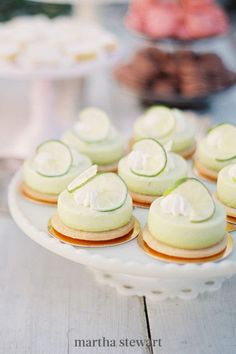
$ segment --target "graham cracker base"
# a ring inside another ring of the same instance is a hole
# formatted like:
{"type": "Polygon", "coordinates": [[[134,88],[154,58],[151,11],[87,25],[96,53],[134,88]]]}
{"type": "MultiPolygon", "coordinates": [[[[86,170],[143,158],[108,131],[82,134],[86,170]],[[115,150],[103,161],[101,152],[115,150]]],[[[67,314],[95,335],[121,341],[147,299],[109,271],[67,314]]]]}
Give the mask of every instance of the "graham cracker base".
{"type": "Polygon", "coordinates": [[[210,247],[202,249],[191,250],[176,248],[163,243],[158,240],[152,236],[147,226],[144,227],[143,234],[143,240],[147,245],[150,248],[154,251],[163,254],[167,256],[176,258],[193,259],[193,260],[207,258],[212,257],[223,252],[227,246],[227,237],[225,236],[222,241],[210,247]]]}
{"type": "Polygon", "coordinates": [[[138,207],[145,208],[149,208],[153,201],[154,201],[161,196],[154,196],[141,194],[134,192],[129,191],[130,196],[131,196],[133,201],[133,205],[138,207]]]}
{"type": "Polygon", "coordinates": [[[105,241],[110,240],[121,237],[129,233],[134,227],[135,221],[134,217],[131,218],[129,222],[125,225],[117,229],[108,231],[100,232],[91,232],[79,230],[66,226],[61,220],[58,214],[59,213],[55,213],[50,220],[50,222],[52,226],[56,231],[65,236],[70,238],[82,240],[93,241],[105,241]]]}
{"type": "Polygon", "coordinates": [[[107,165],[98,165],[98,171],[101,172],[117,172],[118,168],[118,162],[116,161],[115,163],[107,165]]]}
{"type": "Polygon", "coordinates": [[[58,203],[57,202],[58,195],[52,194],[48,194],[39,192],[34,190],[28,186],[23,182],[22,183],[20,186],[20,192],[24,198],[25,198],[33,202],[40,204],[54,205],[58,203]]]}
{"type": "MultiPolygon", "coordinates": [[[[133,226],[131,222],[128,224],[132,225],[132,228],[128,227],[128,225],[123,227],[124,233],[126,233],[119,237],[117,232],[114,239],[114,234],[112,239],[101,240],[101,235],[106,233],[87,233],[87,235],[91,239],[80,239],[66,236],[62,234],[53,228],[50,218],[48,225],[48,230],[50,235],[59,240],[63,242],[74,246],[85,247],[104,247],[120,245],[128,242],[134,239],[139,235],[140,231],[140,224],[136,218],[132,218],[133,226]],[[127,230],[131,230],[127,232],[127,230]]],[[[81,230],[79,234],[85,237],[85,232],[81,233],[81,230]]],[[[121,228],[112,231],[116,232],[118,230],[120,233],[121,228]]],[[[68,228],[70,230],[74,230],[69,228],[68,228]]],[[[108,230],[107,234],[110,232],[108,230]]]]}
{"type": "Polygon", "coordinates": [[[204,178],[212,182],[212,181],[215,182],[217,181],[218,174],[219,173],[206,167],[197,159],[194,162],[194,168],[197,173],[199,176],[204,178]]]}

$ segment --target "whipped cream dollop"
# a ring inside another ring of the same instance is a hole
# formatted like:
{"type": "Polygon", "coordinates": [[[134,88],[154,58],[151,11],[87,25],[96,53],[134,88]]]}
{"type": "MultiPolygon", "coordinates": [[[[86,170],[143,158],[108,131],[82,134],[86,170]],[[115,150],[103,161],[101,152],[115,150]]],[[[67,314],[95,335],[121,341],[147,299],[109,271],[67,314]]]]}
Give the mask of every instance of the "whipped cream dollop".
{"type": "MultiPolygon", "coordinates": [[[[128,164],[131,169],[147,170],[148,162],[152,157],[152,155],[148,153],[138,150],[133,150],[128,156],[128,164]]],[[[174,169],[175,167],[175,162],[174,157],[170,154],[167,153],[167,164],[165,170],[170,171],[174,169]]]]}
{"type": "Polygon", "coordinates": [[[44,151],[40,151],[34,156],[32,160],[33,164],[33,169],[34,169],[38,172],[48,175],[57,175],[57,173],[61,174],[61,168],[60,161],[57,160],[54,155],[49,152],[44,151]]]}
{"type": "MultiPolygon", "coordinates": [[[[187,122],[185,113],[178,109],[172,109],[171,112],[175,119],[175,127],[173,133],[172,131],[172,135],[175,134],[181,133],[181,132],[185,131],[185,130],[187,126],[187,122]]],[[[145,116],[143,116],[143,125],[144,129],[150,134],[151,132],[152,134],[153,128],[155,125],[156,124],[162,120],[162,117],[154,114],[149,114],[145,116]]]]}
{"type": "Polygon", "coordinates": [[[207,145],[210,147],[220,149],[221,147],[221,132],[216,130],[217,131],[212,132],[209,134],[208,135],[206,139],[207,145]]]}
{"type": "Polygon", "coordinates": [[[72,160],[73,166],[79,166],[84,163],[85,159],[85,156],[82,154],[77,150],[73,148],[70,148],[72,155],[72,160]]]}
{"type": "Polygon", "coordinates": [[[39,167],[44,166],[47,164],[55,162],[55,161],[52,155],[48,152],[42,151],[43,152],[39,152],[34,156],[33,160],[34,164],[35,165],[39,167]]]}
{"type": "Polygon", "coordinates": [[[81,206],[88,207],[88,208],[93,209],[96,207],[96,203],[98,196],[99,193],[94,189],[92,188],[87,188],[89,187],[81,189],[74,193],[74,199],[77,204],[81,206]]]}
{"type": "MultiPolygon", "coordinates": [[[[45,166],[55,164],[55,166],[57,162],[55,158],[50,152],[42,151],[36,154],[33,159],[34,166],[41,167],[47,167],[45,166]]],[[[72,160],[73,166],[78,166],[82,163],[84,162],[84,156],[82,155],[76,150],[72,148],[70,148],[72,155],[72,160]]]]}
{"type": "Polygon", "coordinates": [[[236,164],[235,164],[230,167],[228,172],[230,177],[234,180],[236,180],[236,164]]]}
{"type": "Polygon", "coordinates": [[[75,132],[80,134],[81,133],[88,135],[89,135],[93,132],[94,128],[92,125],[85,121],[79,121],[75,124],[74,128],[75,132]]]}
{"type": "Polygon", "coordinates": [[[135,150],[131,152],[128,157],[128,163],[130,168],[139,169],[145,169],[148,163],[148,161],[151,157],[151,155],[142,151],[136,150],[135,150]]]}
{"type": "Polygon", "coordinates": [[[166,214],[170,214],[174,216],[183,216],[188,217],[191,215],[192,211],[191,206],[187,200],[182,196],[176,193],[172,193],[167,196],[162,198],[160,204],[162,211],[166,214]]]}

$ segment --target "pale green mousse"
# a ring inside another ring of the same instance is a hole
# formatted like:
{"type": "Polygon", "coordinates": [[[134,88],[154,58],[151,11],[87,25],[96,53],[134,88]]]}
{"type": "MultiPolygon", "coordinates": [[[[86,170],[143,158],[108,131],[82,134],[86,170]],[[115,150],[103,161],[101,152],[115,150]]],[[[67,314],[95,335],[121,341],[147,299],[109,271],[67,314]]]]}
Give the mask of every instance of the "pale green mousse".
{"type": "Polygon", "coordinates": [[[112,230],[119,228],[127,224],[130,220],[133,212],[132,201],[131,197],[128,194],[126,200],[124,204],[119,208],[115,210],[103,212],[97,211],[85,206],[78,205],[75,200],[74,195],[66,190],[59,195],[58,202],[58,213],[61,220],[68,227],[89,232],[100,232],[112,230]]]}
{"type": "Polygon", "coordinates": [[[174,183],[178,180],[182,178],[187,176],[188,171],[188,167],[186,161],[180,156],[174,153],[170,153],[172,159],[174,163],[174,169],[168,170],[168,167],[162,172],[158,175],[153,177],[149,177],[141,176],[134,174],[131,170],[129,166],[128,160],[128,156],[120,160],[118,167],[118,173],[127,185],[129,190],[136,193],[147,195],[159,196],[174,183]]]}
{"type": "Polygon", "coordinates": [[[67,145],[73,147],[89,157],[93,163],[100,165],[107,165],[112,164],[116,162],[124,155],[125,151],[125,144],[123,139],[121,135],[117,131],[113,129],[110,135],[103,141],[94,143],[88,142],[81,140],[73,129],[66,132],[62,139],[67,145]]]}
{"type": "Polygon", "coordinates": [[[84,155],[78,166],[73,165],[68,172],[64,175],[56,177],[49,177],[43,176],[36,172],[34,168],[33,169],[32,158],[28,159],[24,162],[23,169],[23,177],[24,183],[32,189],[38,192],[48,194],[57,195],[63,191],[73,179],[89,167],[91,166],[91,160],[84,155]]]}
{"type": "Polygon", "coordinates": [[[220,201],[227,206],[234,208],[236,208],[236,183],[233,179],[229,174],[229,171],[232,166],[231,165],[222,169],[219,173],[217,183],[217,196],[220,201]]]}
{"type": "Polygon", "coordinates": [[[175,131],[169,135],[166,136],[162,138],[159,138],[155,137],[155,133],[153,130],[153,134],[152,136],[148,136],[145,132],[144,123],[145,117],[141,117],[136,120],[136,121],[134,125],[134,140],[137,141],[144,138],[154,138],[159,141],[162,145],[164,145],[170,141],[172,142],[172,146],[171,149],[173,152],[180,153],[194,146],[195,142],[195,128],[192,123],[186,120],[186,124],[184,128],[180,131],[175,131]]]}
{"type": "Polygon", "coordinates": [[[176,248],[193,250],[202,249],[213,246],[219,242],[224,238],[226,231],[226,215],[225,208],[220,203],[216,203],[215,211],[212,217],[207,221],[196,223],[191,222],[188,217],[182,216],[173,216],[173,215],[164,213],[160,205],[162,197],[154,201],[150,208],[148,219],[148,228],[153,237],[163,243],[176,248]]]}
{"type": "Polygon", "coordinates": [[[209,144],[207,144],[207,138],[205,138],[199,142],[197,150],[197,157],[201,163],[203,165],[209,169],[218,172],[223,168],[228,165],[231,164],[236,163],[236,158],[231,160],[225,161],[217,161],[216,150],[214,147],[209,146],[209,144]]]}

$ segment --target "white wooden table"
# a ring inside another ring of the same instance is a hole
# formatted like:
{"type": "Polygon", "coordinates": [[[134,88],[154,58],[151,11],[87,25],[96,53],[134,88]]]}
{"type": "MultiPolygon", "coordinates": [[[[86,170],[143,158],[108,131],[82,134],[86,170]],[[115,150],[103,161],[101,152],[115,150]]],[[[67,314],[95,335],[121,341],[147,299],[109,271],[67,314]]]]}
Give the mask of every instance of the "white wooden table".
{"type": "MultiPolygon", "coordinates": [[[[20,231],[7,214],[0,214],[0,354],[34,354],[115,353],[121,354],[125,353],[204,354],[236,354],[236,277],[226,282],[220,291],[206,294],[193,301],[176,300],[152,303],[143,298],[133,297],[123,297],[117,294],[115,290],[97,285],[92,276],[84,267],[66,260],[50,253],[33,242],[20,231]],[[76,347],[76,340],[82,340],[96,340],[104,338],[112,344],[114,339],[118,345],[120,340],[130,340],[151,339],[156,340],[156,345],[150,348],[134,346],[124,347],[99,347],[97,341],[95,347],[76,347]]],[[[109,79],[104,81],[104,73],[93,78],[86,96],[85,104],[93,105],[97,104],[108,111],[124,134],[129,135],[133,121],[139,113],[139,108],[134,98],[111,89],[109,79]],[[106,85],[101,90],[101,84],[106,85]]],[[[20,122],[27,121],[26,97],[21,83],[13,85],[5,81],[0,84],[0,151],[5,148],[8,137],[14,138],[19,126],[19,111],[23,116],[20,122]]],[[[216,121],[224,120],[235,121],[236,101],[236,88],[223,97],[216,99],[212,106],[211,113],[216,121]]],[[[64,120],[65,126],[71,124],[70,120],[64,120]]]]}
{"type": "Polygon", "coordinates": [[[34,243],[21,232],[9,217],[3,215],[0,220],[0,353],[34,354],[109,353],[124,353],[205,354],[232,354],[236,352],[236,278],[226,282],[224,286],[220,291],[204,295],[193,301],[176,300],[151,303],[142,298],[134,297],[123,297],[119,295],[112,289],[97,285],[91,275],[84,267],[66,260],[50,253],[34,243]],[[152,338],[156,340],[156,346],[152,348],[128,347],[106,347],[80,348],[75,346],[75,340],[98,339],[104,337],[109,340],[142,339],[152,338]]]}

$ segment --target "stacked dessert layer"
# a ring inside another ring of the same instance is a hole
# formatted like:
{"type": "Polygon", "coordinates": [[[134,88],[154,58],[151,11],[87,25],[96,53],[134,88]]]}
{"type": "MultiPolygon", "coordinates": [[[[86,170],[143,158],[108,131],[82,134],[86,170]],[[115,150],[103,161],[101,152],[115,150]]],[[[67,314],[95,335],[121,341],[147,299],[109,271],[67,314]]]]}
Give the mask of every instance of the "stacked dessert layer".
{"type": "Polygon", "coordinates": [[[231,86],[236,82],[236,74],[226,68],[220,57],[216,54],[212,53],[196,53],[192,51],[183,50],[179,50],[173,53],[164,51],[154,47],[147,47],[138,51],[133,57],[129,63],[122,65],[116,69],[115,74],[116,78],[124,85],[140,93],[144,98],[148,97],[152,99],[159,98],[165,98],[170,99],[177,96],[188,98],[193,98],[205,96],[231,86]]]}
{"type": "Polygon", "coordinates": [[[177,38],[183,40],[187,40],[196,39],[219,35],[227,31],[229,26],[227,17],[223,10],[212,0],[185,0],[179,1],[171,0],[167,1],[157,0],[132,0],[126,20],[127,25],[132,29],[155,39],[170,38],[177,38]]]}
{"type": "Polygon", "coordinates": [[[17,17],[10,21],[0,25],[0,65],[17,67],[25,69],[50,69],[70,67],[84,61],[95,60],[108,55],[116,50],[117,46],[116,38],[111,34],[96,24],[69,17],[59,17],[51,20],[43,16],[31,16],[27,17],[17,17]]]}

